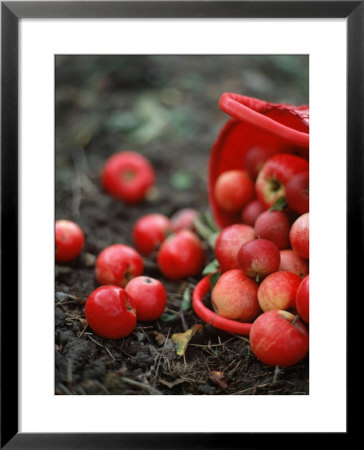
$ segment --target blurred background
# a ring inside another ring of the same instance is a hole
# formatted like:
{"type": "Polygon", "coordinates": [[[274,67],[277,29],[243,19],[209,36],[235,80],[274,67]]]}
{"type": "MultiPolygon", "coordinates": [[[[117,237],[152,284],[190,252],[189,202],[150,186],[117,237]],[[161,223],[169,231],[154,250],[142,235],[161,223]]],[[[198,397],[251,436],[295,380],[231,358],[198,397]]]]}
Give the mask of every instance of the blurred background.
{"type": "MultiPolygon", "coordinates": [[[[194,55],[190,56],[156,55],[135,56],[123,55],[58,55],[56,61],[56,216],[81,221],[87,228],[87,213],[91,203],[110,207],[109,201],[99,189],[99,174],[106,159],[115,152],[128,149],[142,153],[152,162],[157,172],[157,187],[154,199],[143,206],[145,212],[158,208],[162,213],[169,214],[178,208],[188,206],[200,209],[207,207],[206,176],[209,153],[220,129],[229,117],[218,108],[218,101],[222,92],[232,92],[275,102],[283,102],[299,105],[308,103],[309,55],[194,55]]],[[[134,218],[140,214],[139,208],[129,208],[128,213],[134,218]]],[[[121,216],[124,210],[123,205],[112,202],[121,216]]]]}

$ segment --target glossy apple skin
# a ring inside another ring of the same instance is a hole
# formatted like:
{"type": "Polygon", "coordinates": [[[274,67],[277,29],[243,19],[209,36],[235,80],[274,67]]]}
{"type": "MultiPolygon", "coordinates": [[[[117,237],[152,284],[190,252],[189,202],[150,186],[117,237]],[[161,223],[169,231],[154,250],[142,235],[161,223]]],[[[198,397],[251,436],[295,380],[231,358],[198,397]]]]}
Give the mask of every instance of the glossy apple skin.
{"type": "Polygon", "coordinates": [[[113,155],[106,161],[101,174],[101,182],[105,190],[115,198],[131,204],[140,202],[144,200],[149,190],[155,183],[155,172],[153,167],[145,157],[138,153],[130,151],[123,151],[113,155]]]}
{"type": "Polygon", "coordinates": [[[220,266],[221,271],[224,272],[231,269],[235,269],[239,268],[237,258],[238,251],[243,244],[255,238],[254,228],[244,224],[234,224],[221,230],[216,240],[214,248],[215,256],[220,266]]]}
{"type": "Polygon", "coordinates": [[[222,173],[216,181],[214,188],[214,193],[216,201],[221,208],[228,212],[239,212],[247,202],[251,200],[255,195],[255,187],[253,182],[246,171],[238,170],[230,170],[222,173]]]}
{"type": "Polygon", "coordinates": [[[251,350],[262,363],[272,366],[287,367],[295,364],[302,360],[307,354],[309,349],[309,334],[307,329],[303,322],[298,319],[292,314],[286,311],[276,310],[273,310],[262,313],[253,323],[249,335],[251,350]]]}
{"type": "Polygon", "coordinates": [[[309,260],[309,213],[305,213],[297,218],[295,222],[292,224],[289,235],[289,238],[292,249],[300,256],[305,259],[309,260]]]}
{"type": "Polygon", "coordinates": [[[267,160],[257,176],[255,188],[258,200],[267,207],[272,206],[278,198],[285,195],[285,186],[292,176],[298,173],[309,170],[309,165],[308,161],[301,157],[286,153],[282,153],[273,156],[267,160]]]}
{"type": "Polygon", "coordinates": [[[294,310],[297,290],[302,280],[299,276],[291,272],[278,271],[267,276],[261,283],[258,290],[258,299],[260,306],[263,311],[267,311],[276,309],[283,310],[294,310]]]}
{"type": "Polygon", "coordinates": [[[200,217],[200,213],[196,210],[191,208],[184,208],[177,211],[171,216],[170,220],[172,227],[173,231],[179,231],[183,229],[188,229],[195,232],[194,220],[200,217]]]}
{"type": "Polygon", "coordinates": [[[309,322],[309,275],[307,275],[302,281],[297,291],[296,296],[296,309],[298,314],[302,320],[308,324],[309,322]]]}
{"type": "Polygon", "coordinates": [[[259,215],[255,222],[254,228],[257,239],[258,238],[266,239],[271,241],[277,246],[279,250],[288,248],[290,243],[289,241],[290,225],[289,221],[285,213],[279,211],[275,211],[267,210],[259,215]]]}
{"type": "Polygon", "coordinates": [[[136,323],[136,315],[132,300],[125,290],[117,286],[110,285],[106,286],[102,286],[92,292],[88,298],[85,305],[85,314],[88,324],[95,333],[103,338],[112,339],[120,339],[129,335],[135,327],[136,323]]]}
{"type": "Polygon", "coordinates": [[[257,291],[258,287],[257,283],[250,278],[246,276],[243,272],[238,269],[233,269],[222,274],[218,280],[212,291],[211,297],[213,308],[217,314],[229,319],[238,320],[244,322],[249,322],[255,319],[261,311],[257,297],[257,291]]]}
{"type": "Polygon", "coordinates": [[[280,253],[276,245],[271,241],[264,239],[254,239],[241,246],[237,256],[239,268],[243,271],[244,274],[258,281],[260,281],[268,275],[278,270],[280,263],[280,253]]]}
{"type": "Polygon", "coordinates": [[[66,220],[58,220],[55,224],[55,260],[58,262],[68,262],[73,260],[79,256],[84,246],[85,239],[84,234],[80,226],[72,221],[66,220]]]}
{"type": "Polygon", "coordinates": [[[137,320],[144,321],[153,321],[159,318],[162,314],[166,306],[167,298],[167,293],[165,287],[159,280],[145,276],[138,276],[129,281],[129,282],[126,286],[125,291],[129,294],[133,301],[133,304],[136,310],[137,320]]]}
{"type": "Polygon", "coordinates": [[[270,149],[261,147],[253,147],[246,152],[245,159],[245,169],[253,180],[255,180],[263,166],[266,161],[278,151],[270,149]]]}
{"type": "Polygon", "coordinates": [[[309,211],[309,173],[308,171],[302,172],[295,175],[287,182],[285,191],[285,195],[287,203],[293,210],[300,214],[303,214],[309,211]]]}
{"type": "Polygon", "coordinates": [[[302,280],[309,272],[309,264],[307,260],[299,256],[294,250],[290,249],[285,249],[280,251],[280,265],[278,270],[292,272],[299,276],[302,280]]]}
{"type": "Polygon", "coordinates": [[[254,227],[257,217],[266,209],[258,200],[254,199],[247,203],[244,207],[242,211],[241,216],[242,223],[250,226],[254,227]]]}
{"type": "Polygon", "coordinates": [[[177,280],[200,274],[204,266],[206,255],[202,242],[195,233],[189,230],[181,230],[176,233],[171,235],[164,241],[159,249],[157,256],[157,264],[163,276],[168,279],[173,280],[177,280]]]}
{"type": "Polygon", "coordinates": [[[134,244],[137,250],[144,255],[148,255],[152,254],[172,231],[172,225],[168,217],[161,214],[154,213],[143,216],[133,225],[132,236],[134,244]]]}
{"type": "Polygon", "coordinates": [[[98,282],[102,285],[113,285],[125,287],[128,282],[131,279],[142,274],[144,269],[144,263],[139,253],[131,247],[121,244],[114,244],[104,249],[97,257],[95,265],[95,275],[98,282]]]}

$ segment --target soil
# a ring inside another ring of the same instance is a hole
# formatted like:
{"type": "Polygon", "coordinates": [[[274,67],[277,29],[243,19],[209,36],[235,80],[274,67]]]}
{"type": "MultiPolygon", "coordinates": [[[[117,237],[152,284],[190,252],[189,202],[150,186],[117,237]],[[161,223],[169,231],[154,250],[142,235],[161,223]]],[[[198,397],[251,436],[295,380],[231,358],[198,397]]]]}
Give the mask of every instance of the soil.
{"type": "MultiPolygon", "coordinates": [[[[297,104],[307,103],[308,89],[308,59],[300,56],[283,57],[201,56],[57,56],[56,61],[56,219],[69,219],[78,223],[85,232],[86,242],[83,253],[73,263],[55,265],[55,393],[59,395],[143,395],[147,394],[174,395],[307,395],[309,391],[309,370],[308,357],[298,364],[278,371],[259,362],[251,351],[247,337],[226,333],[202,322],[190,307],[181,308],[182,300],[190,297],[200,276],[174,282],[162,278],[155,261],[155,254],[144,258],[145,274],[159,279],[165,284],[168,294],[167,310],[162,319],[138,324],[130,336],[120,340],[108,340],[95,335],[87,325],[84,314],[84,304],[89,294],[98,286],[94,274],[94,260],[102,248],[115,243],[132,245],[131,230],[137,219],[146,213],[157,212],[170,216],[182,207],[194,208],[203,213],[208,212],[207,183],[207,166],[210,149],[227,116],[218,109],[218,99],[222,92],[237,92],[273,101],[297,104]],[[135,206],[128,206],[108,196],[100,186],[99,175],[105,160],[115,152],[126,149],[140,152],[150,160],[157,173],[156,188],[150,198],[135,206]],[[202,324],[202,330],[194,334],[183,356],[178,356],[171,335],[191,329],[195,324],[202,324]]],[[[212,251],[206,244],[207,262],[214,260],[212,251]]]]}

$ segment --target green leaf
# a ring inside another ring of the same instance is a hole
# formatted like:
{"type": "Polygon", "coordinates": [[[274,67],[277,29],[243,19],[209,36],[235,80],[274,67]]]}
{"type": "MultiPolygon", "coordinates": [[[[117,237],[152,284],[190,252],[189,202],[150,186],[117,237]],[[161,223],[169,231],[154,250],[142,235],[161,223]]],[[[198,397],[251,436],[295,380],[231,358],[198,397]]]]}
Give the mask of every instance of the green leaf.
{"type": "Polygon", "coordinates": [[[283,211],[288,205],[285,196],[280,196],[276,201],[270,208],[270,211],[283,211]]]}
{"type": "Polygon", "coordinates": [[[219,270],[220,264],[219,266],[219,262],[215,259],[206,266],[203,271],[202,274],[205,275],[212,273],[214,273],[219,270]]]}
{"type": "Polygon", "coordinates": [[[211,275],[210,278],[210,283],[212,288],[214,288],[217,282],[221,275],[221,273],[219,272],[216,273],[211,275]]]}
{"type": "Polygon", "coordinates": [[[161,321],[165,322],[169,322],[178,318],[179,317],[175,314],[167,313],[163,313],[161,317],[160,318],[161,321]]]}
{"type": "Polygon", "coordinates": [[[215,244],[215,242],[219,233],[219,231],[213,231],[210,226],[208,226],[198,217],[196,217],[193,222],[197,232],[200,237],[207,242],[210,247],[213,248],[215,244]]]}
{"type": "Polygon", "coordinates": [[[215,233],[219,231],[219,230],[215,222],[212,214],[210,210],[208,210],[203,216],[204,219],[209,228],[215,233]]]}
{"type": "Polygon", "coordinates": [[[183,293],[183,297],[181,305],[181,309],[184,311],[188,311],[191,307],[191,300],[190,289],[188,288],[186,288],[183,293]]]}
{"type": "Polygon", "coordinates": [[[214,248],[215,246],[216,241],[218,236],[220,232],[218,231],[213,233],[209,236],[208,241],[208,243],[211,248],[214,248]]]}
{"type": "Polygon", "coordinates": [[[194,182],[194,178],[189,172],[183,171],[178,171],[173,174],[172,175],[170,181],[173,187],[179,190],[185,190],[191,188],[194,182]]]}

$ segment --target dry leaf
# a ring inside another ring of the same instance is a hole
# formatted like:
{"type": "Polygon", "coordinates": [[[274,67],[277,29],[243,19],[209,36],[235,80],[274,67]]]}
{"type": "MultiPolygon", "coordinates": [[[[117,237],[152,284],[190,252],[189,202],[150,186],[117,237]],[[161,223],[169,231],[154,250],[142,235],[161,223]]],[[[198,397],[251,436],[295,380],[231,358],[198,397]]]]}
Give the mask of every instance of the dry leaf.
{"type": "Polygon", "coordinates": [[[223,372],[217,371],[212,371],[209,375],[210,380],[214,383],[221,387],[222,389],[226,389],[228,386],[226,379],[223,372]]]}
{"type": "Polygon", "coordinates": [[[186,381],[180,378],[179,378],[172,382],[169,382],[160,378],[158,380],[159,383],[164,385],[168,387],[170,389],[179,384],[184,383],[182,382],[186,381]]]}
{"type": "Polygon", "coordinates": [[[177,355],[182,356],[184,355],[189,342],[193,336],[196,332],[202,332],[203,326],[202,324],[196,324],[190,329],[189,329],[183,333],[176,333],[172,335],[172,340],[178,349],[176,351],[177,355]]]}
{"type": "Polygon", "coordinates": [[[159,346],[161,346],[165,343],[166,337],[164,334],[160,333],[157,331],[153,331],[154,337],[155,335],[155,340],[159,346]]]}

